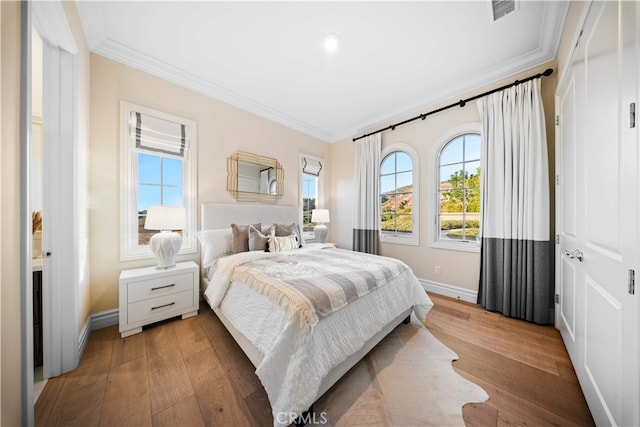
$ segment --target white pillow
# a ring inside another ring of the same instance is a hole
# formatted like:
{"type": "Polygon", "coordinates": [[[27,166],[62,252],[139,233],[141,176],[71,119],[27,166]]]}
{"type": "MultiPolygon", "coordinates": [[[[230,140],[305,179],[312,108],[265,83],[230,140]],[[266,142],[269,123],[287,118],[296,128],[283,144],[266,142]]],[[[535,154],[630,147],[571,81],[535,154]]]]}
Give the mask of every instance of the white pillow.
{"type": "Polygon", "coordinates": [[[288,236],[280,236],[270,235],[268,243],[268,252],[276,252],[289,251],[294,250],[299,248],[299,241],[297,235],[293,234],[288,236]]]}
{"type": "Polygon", "coordinates": [[[232,253],[232,233],[231,228],[225,228],[223,229],[203,230],[196,233],[196,234],[201,246],[201,267],[206,270],[220,257],[232,253]]]}
{"type": "Polygon", "coordinates": [[[279,237],[288,236],[292,234],[296,235],[298,239],[299,247],[302,247],[302,234],[299,225],[295,223],[289,224],[291,225],[277,224],[272,225],[275,229],[275,235],[279,237]]]}

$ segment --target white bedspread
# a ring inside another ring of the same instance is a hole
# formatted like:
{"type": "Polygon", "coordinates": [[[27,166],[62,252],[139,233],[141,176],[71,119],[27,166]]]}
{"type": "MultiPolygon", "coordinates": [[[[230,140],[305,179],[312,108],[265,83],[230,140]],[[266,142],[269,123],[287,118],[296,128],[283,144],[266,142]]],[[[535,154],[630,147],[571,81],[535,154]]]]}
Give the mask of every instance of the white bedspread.
{"type": "MultiPolygon", "coordinates": [[[[235,267],[244,263],[265,257],[287,257],[288,253],[247,252],[219,259],[215,274],[205,292],[205,296],[212,307],[221,307],[225,315],[262,355],[263,359],[256,371],[269,397],[276,426],[283,425],[280,421],[288,418],[278,414],[300,413],[305,410],[316,400],[318,391],[323,379],[331,369],[359,350],[365,343],[393,319],[412,306],[417,316],[423,319],[432,305],[430,300],[413,274],[410,270],[395,278],[391,282],[364,297],[358,299],[342,309],[324,318],[311,328],[300,327],[286,307],[278,307],[264,295],[242,283],[232,283],[235,267]],[[259,305],[265,308],[247,313],[247,308],[259,305]]],[[[335,251],[339,257],[340,249],[329,249],[330,245],[308,245],[300,251],[325,250],[335,251]]]]}

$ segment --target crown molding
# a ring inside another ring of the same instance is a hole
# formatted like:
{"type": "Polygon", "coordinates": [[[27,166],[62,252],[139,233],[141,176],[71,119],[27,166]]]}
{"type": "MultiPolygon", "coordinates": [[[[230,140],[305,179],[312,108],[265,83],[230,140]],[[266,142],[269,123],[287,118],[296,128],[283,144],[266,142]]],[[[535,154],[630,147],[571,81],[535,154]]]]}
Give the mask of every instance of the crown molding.
{"type": "Polygon", "coordinates": [[[338,141],[348,138],[356,137],[373,130],[387,125],[396,121],[400,121],[409,116],[418,114],[432,109],[456,99],[463,98],[467,95],[477,91],[503,82],[513,76],[523,73],[547,63],[555,59],[555,49],[551,45],[543,49],[537,49],[525,55],[520,56],[498,66],[487,69],[485,73],[460,85],[447,88],[434,94],[427,101],[412,105],[385,115],[372,118],[367,125],[344,130],[333,135],[332,141],[338,141]]]}
{"type": "Polygon", "coordinates": [[[177,68],[157,59],[130,48],[111,39],[105,39],[93,47],[92,52],[134,68],[212,98],[219,100],[242,110],[246,111],[326,142],[331,142],[331,135],[306,123],[302,122],[268,107],[251,99],[221,87],[210,81],[191,73],[177,68]]]}
{"type": "Polygon", "coordinates": [[[356,137],[380,127],[384,127],[390,123],[401,120],[410,115],[415,115],[417,111],[425,111],[477,90],[497,83],[510,77],[530,70],[556,59],[557,54],[563,29],[569,9],[569,1],[545,2],[543,25],[540,31],[540,35],[538,43],[538,49],[489,69],[480,76],[472,80],[468,80],[463,84],[436,93],[428,99],[421,102],[384,115],[371,118],[366,125],[348,128],[332,135],[329,142],[335,142],[356,137]]]}
{"type": "Polygon", "coordinates": [[[544,17],[537,48],[526,54],[486,70],[481,74],[456,86],[450,86],[417,103],[369,119],[364,123],[358,123],[337,132],[328,132],[296,119],[240,94],[224,88],[207,79],[175,67],[102,35],[102,28],[98,25],[92,26],[87,33],[87,41],[94,41],[90,45],[93,52],[209,97],[216,99],[238,108],[325,142],[333,143],[357,136],[365,132],[419,111],[424,110],[493,84],[551,61],[556,57],[562,31],[569,8],[569,2],[559,1],[545,3],[544,17]]]}

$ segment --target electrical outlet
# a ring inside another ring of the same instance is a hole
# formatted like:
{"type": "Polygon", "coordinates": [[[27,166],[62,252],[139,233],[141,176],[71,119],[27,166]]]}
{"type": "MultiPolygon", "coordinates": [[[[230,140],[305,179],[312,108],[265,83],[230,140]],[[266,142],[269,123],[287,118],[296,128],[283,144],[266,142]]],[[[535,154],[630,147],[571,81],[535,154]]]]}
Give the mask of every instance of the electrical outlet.
{"type": "Polygon", "coordinates": [[[434,271],[436,275],[440,275],[442,274],[442,270],[441,266],[435,266],[435,267],[434,271]]]}

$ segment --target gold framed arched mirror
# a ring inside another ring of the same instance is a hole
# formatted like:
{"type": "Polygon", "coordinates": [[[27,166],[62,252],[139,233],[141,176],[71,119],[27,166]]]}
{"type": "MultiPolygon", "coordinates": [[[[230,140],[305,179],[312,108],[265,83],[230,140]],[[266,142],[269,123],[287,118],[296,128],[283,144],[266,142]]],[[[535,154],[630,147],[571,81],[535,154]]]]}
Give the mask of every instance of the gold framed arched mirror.
{"type": "Polygon", "coordinates": [[[281,198],[284,193],[284,170],[281,164],[276,159],[247,152],[241,151],[237,151],[228,158],[227,165],[228,176],[227,177],[227,190],[234,195],[237,201],[250,202],[275,203],[281,198]]]}

